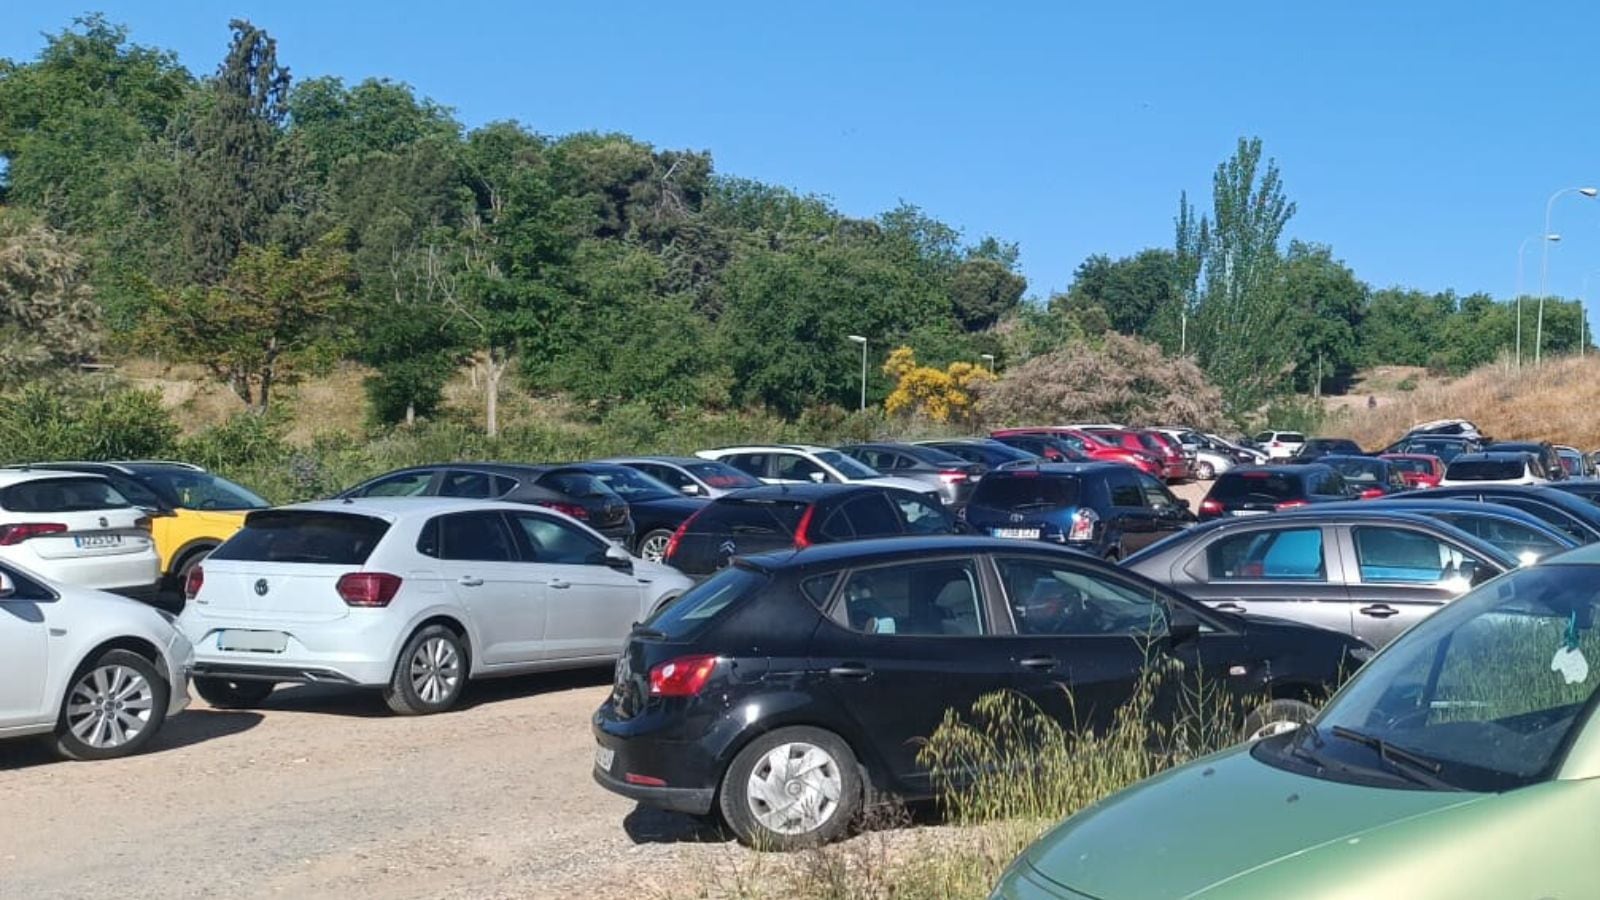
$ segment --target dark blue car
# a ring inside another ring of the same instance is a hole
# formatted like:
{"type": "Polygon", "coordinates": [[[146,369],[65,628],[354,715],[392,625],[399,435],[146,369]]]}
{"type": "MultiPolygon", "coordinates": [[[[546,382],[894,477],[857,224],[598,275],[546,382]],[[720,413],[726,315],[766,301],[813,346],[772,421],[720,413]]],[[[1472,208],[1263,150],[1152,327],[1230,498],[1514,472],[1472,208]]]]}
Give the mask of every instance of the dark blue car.
{"type": "Polygon", "coordinates": [[[966,509],[966,522],[976,532],[996,537],[1049,541],[1116,561],[1195,522],[1186,502],[1177,498],[1160,481],[1129,466],[1113,463],[1073,463],[1025,466],[992,471],[981,480],[966,509]]]}

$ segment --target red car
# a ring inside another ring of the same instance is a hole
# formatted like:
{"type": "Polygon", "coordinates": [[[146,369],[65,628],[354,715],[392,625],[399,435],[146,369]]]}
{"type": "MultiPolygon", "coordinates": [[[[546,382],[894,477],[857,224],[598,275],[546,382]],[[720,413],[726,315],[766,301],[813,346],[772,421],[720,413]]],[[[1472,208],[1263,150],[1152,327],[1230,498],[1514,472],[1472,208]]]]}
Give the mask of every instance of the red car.
{"type": "Polygon", "coordinates": [[[1189,466],[1178,445],[1165,435],[1158,432],[1129,428],[1090,427],[1085,431],[1109,444],[1135,452],[1147,454],[1161,463],[1161,471],[1151,473],[1173,482],[1185,480],[1191,477],[1189,466]]]}
{"type": "Polygon", "coordinates": [[[1165,468],[1161,460],[1147,452],[1113,444],[1089,432],[1073,428],[1048,426],[1038,427],[1003,429],[992,432],[990,436],[998,438],[1017,435],[1045,435],[1055,438],[1096,461],[1116,462],[1131,465],[1154,477],[1163,477],[1165,468]]]}
{"type": "Polygon", "coordinates": [[[1399,470],[1402,478],[1408,487],[1415,489],[1437,487],[1445,472],[1445,465],[1441,459],[1433,455],[1393,453],[1395,454],[1381,454],[1380,458],[1388,460],[1399,470]]]}

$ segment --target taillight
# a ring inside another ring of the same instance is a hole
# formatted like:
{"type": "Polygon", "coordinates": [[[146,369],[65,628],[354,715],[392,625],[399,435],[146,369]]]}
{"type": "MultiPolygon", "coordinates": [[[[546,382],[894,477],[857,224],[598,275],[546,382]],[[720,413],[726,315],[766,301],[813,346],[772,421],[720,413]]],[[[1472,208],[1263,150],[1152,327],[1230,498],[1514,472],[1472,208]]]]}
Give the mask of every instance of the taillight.
{"type": "Polygon", "coordinates": [[[1275,448],[1283,446],[1279,441],[1275,440],[1270,442],[1269,446],[1275,448]]]}
{"type": "Polygon", "coordinates": [[[1068,542],[1088,542],[1094,540],[1094,529],[1099,520],[1098,516],[1092,509],[1080,508],[1073,514],[1067,538],[1068,542]]]}
{"type": "Polygon", "coordinates": [[[1372,487],[1364,489],[1360,493],[1360,499],[1373,499],[1384,496],[1382,488],[1372,487]]]}
{"type": "Polygon", "coordinates": [[[541,501],[540,505],[564,514],[575,519],[588,520],[588,512],[584,507],[574,504],[556,501],[541,501]]]}
{"type": "Polygon", "coordinates": [[[676,553],[682,540],[691,524],[700,514],[704,509],[704,507],[691,515],[677,528],[669,539],[663,554],[662,561],[667,563],[676,553]]]}
{"type": "Polygon", "coordinates": [[[188,572],[185,580],[184,591],[186,600],[193,600],[198,594],[203,586],[204,580],[204,571],[202,566],[197,565],[188,572]]]}
{"type": "Polygon", "coordinates": [[[1276,504],[1274,508],[1279,511],[1303,507],[1308,505],[1308,501],[1296,499],[1284,501],[1276,504]]]}
{"type": "Polygon", "coordinates": [[[813,543],[809,537],[809,528],[811,524],[815,508],[815,504],[807,506],[797,526],[794,535],[794,545],[796,549],[805,549],[813,543]]]}
{"type": "Polygon", "coordinates": [[[354,607],[386,607],[393,598],[401,585],[402,579],[398,576],[385,573],[348,573],[340,577],[336,585],[336,590],[347,605],[354,607]]]}
{"type": "Polygon", "coordinates": [[[649,672],[649,692],[651,696],[666,697],[684,697],[695,696],[702,690],[717,665],[718,657],[714,655],[699,655],[678,658],[655,666],[649,672]]]}
{"type": "Polygon", "coordinates": [[[941,481],[947,484],[958,484],[967,481],[969,477],[968,473],[964,471],[954,470],[948,470],[939,472],[938,476],[941,481]]]}
{"type": "Polygon", "coordinates": [[[0,525],[0,546],[13,546],[33,537],[50,534],[65,533],[68,529],[67,525],[58,523],[20,523],[22,524],[0,525]]]}
{"type": "Polygon", "coordinates": [[[142,516],[137,518],[134,524],[134,528],[148,532],[152,531],[153,523],[151,517],[147,516],[142,516]]]}
{"type": "Polygon", "coordinates": [[[1206,498],[1200,503],[1199,510],[1202,514],[1209,514],[1214,515],[1223,513],[1223,506],[1221,502],[1210,498],[1206,498]]]}

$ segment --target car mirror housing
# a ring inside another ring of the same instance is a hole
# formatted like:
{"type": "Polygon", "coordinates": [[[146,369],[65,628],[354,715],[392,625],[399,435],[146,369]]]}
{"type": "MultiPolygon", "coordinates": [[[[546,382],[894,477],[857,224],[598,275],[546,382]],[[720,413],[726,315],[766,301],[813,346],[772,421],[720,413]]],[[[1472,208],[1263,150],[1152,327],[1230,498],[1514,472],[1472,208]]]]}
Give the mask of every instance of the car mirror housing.
{"type": "Polygon", "coordinates": [[[613,569],[631,573],[633,569],[633,558],[621,547],[613,546],[604,553],[603,564],[613,569]]]}
{"type": "Polygon", "coordinates": [[[827,479],[827,475],[822,472],[814,472],[809,475],[811,481],[818,484],[826,483],[827,479]]]}
{"type": "Polygon", "coordinates": [[[680,490],[684,495],[691,496],[698,496],[702,493],[701,488],[698,484],[691,483],[682,485],[680,490]]]}
{"type": "Polygon", "coordinates": [[[4,572],[0,572],[0,599],[6,599],[12,597],[16,592],[16,586],[15,582],[10,575],[4,572]]]}

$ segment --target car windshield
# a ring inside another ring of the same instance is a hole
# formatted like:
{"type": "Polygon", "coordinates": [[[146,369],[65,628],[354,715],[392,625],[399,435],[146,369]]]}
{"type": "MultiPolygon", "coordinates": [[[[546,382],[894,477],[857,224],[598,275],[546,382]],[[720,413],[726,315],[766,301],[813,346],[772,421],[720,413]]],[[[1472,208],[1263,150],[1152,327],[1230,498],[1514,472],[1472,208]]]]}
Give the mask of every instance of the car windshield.
{"type": "Polygon", "coordinates": [[[266,508],[270,504],[264,499],[238,484],[208,472],[180,469],[145,472],[142,476],[158,495],[175,498],[177,507],[198,510],[241,510],[266,508]]]}
{"type": "Polygon", "coordinates": [[[763,484],[759,479],[729,465],[721,462],[708,461],[701,463],[688,463],[683,466],[693,476],[711,488],[729,490],[758,487],[763,484]]]}
{"type": "Polygon", "coordinates": [[[1522,478],[1524,474],[1524,464],[1521,460],[1469,459],[1452,462],[1447,469],[1446,478],[1452,481],[1489,481],[1512,480],[1522,478]]]}
{"type": "Polygon", "coordinates": [[[1228,473],[1216,480],[1209,496],[1219,501],[1253,499],[1263,499],[1278,501],[1300,497],[1302,491],[1297,479],[1280,473],[1264,471],[1248,471],[1237,473],[1228,473]]]}
{"type": "Polygon", "coordinates": [[[1340,737],[1340,733],[1380,739],[1386,747],[1422,761],[1439,786],[1472,791],[1505,791],[1552,777],[1571,731],[1581,723],[1600,680],[1600,633],[1595,628],[1600,599],[1600,566],[1549,563],[1517,570],[1480,586],[1419,623],[1365,667],[1304,734],[1277,743],[1276,751],[1304,750],[1324,759],[1316,775],[1336,779],[1349,772],[1345,765],[1382,768],[1377,745],[1340,737]]]}
{"type": "Polygon", "coordinates": [[[1322,460],[1349,481],[1362,484],[1378,484],[1384,481],[1384,464],[1376,460],[1346,459],[1326,459],[1322,460]]]}
{"type": "Polygon", "coordinates": [[[981,480],[970,501],[974,505],[993,508],[1011,509],[1061,507],[1076,505],[1079,497],[1079,479],[1074,476],[1046,475],[1030,471],[993,473],[981,480]]]}
{"type": "Polygon", "coordinates": [[[815,454],[817,459],[836,470],[848,480],[870,479],[882,477],[882,473],[842,453],[832,450],[823,450],[815,454]]]}
{"type": "Polygon", "coordinates": [[[1432,475],[1432,467],[1428,460],[1422,459],[1401,457],[1389,459],[1390,464],[1404,472],[1417,474],[1432,475]]]}
{"type": "Polygon", "coordinates": [[[678,496],[672,489],[646,474],[624,466],[617,466],[604,469],[593,473],[600,482],[627,501],[633,502],[672,498],[678,496]]]}

